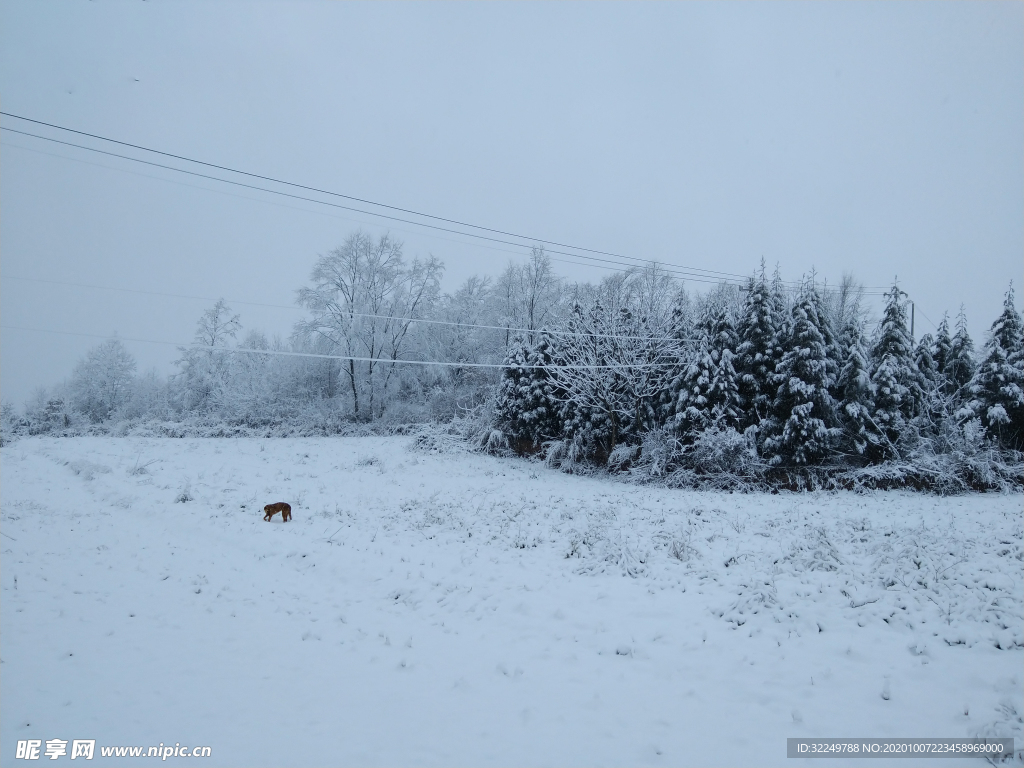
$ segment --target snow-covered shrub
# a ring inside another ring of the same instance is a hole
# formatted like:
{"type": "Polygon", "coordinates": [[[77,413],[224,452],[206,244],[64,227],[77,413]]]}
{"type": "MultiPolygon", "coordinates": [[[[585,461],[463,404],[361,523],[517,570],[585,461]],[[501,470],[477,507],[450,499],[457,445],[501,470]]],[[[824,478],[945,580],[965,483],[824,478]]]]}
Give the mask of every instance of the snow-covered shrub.
{"type": "Polygon", "coordinates": [[[39,387],[25,406],[22,422],[24,430],[30,435],[39,435],[46,434],[67,436],[80,434],[88,429],[89,420],[72,406],[71,397],[66,386],[57,386],[50,390],[39,387]]]}
{"type": "Polygon", "coordinates": [[[684,563],[688,563],[693,559],[701,559],[701,554],[694,541],[694,527],[691,521],[682,531],[661,531],[652,537],[656,547],[667,551],[669,557],[684,563]]]}
{"type": "Polygon", "coordinates": [[[764,468],[764,464],[758,457],[754,438],[755,430],[750,429],[742,434],[731,427],[723,428],[713,427],[700,433],[691,445],[684,448],[679,458],[682,465],[700,474],[711,475],[729,473],[739,475],[751,475],[764,468]]]}
{"type": "Polygon", "coordinates": [[[757,454],[755,439],[756,429],[752,427],[742,434],[731,428],[711,428],[699,434],[693,444],[683,447],[664,479],[670,487],[690,488],[710,490],[756,490],[764,488],[768,466],[757,454]]]}
{"type": "Polygon", "coordinates": [[[628,470],[639,456],[641,451],[641,447],[636,445],[618,444],[609,455],[607,468],[612,472],[620,472],[628,470]]]}
{"type": "Polygon", "coordinates": [[[642,437],[640,456],[635,464],[635,468],[652,477],[663,477],[677,457],[682,448],[681,443],[672,430],[663,427],[659,427],[646,433],[642,437]]]}
{"type": "Polygon", "coordinates": [[[978,738],[994,739],[1010,737],[1014,739],[1014,750],[1000,757],[989,758],[989,762],[996,765],[1024,763],[1024,716],[1018,703],[1008,698],[999,703],[993,718],[984,725],[976,729],[972,735],[978,738]]]}
{"type": "Polygon", "coordinates": [[[12,403],[4,401],[0,405],[0,447],[8,444],[14,441],[19,434],[24,430],[25,426],[22,420],[18,418],[15,408],[12,403]]]}
{"type": "Polygon", "coordinates": [[[569,474],[588,474],[592,469],[587,463],[588,455],[586,443],[579,434],[570,439],[551,441],[546,442],[543,447],[544,461],[547,466],[558,469],[569,474]]]}
{"type": "Polygon", "coordinates": [[[560,467],[567,451],[566,441],[562,440],[553,440],[545,443],[543,447],[544,453],[544,461],[547,466],[554,468],[560,467]]]}
{"type": "Polygon", "coordinates": [[[623,574],[635,578],[646,573],[649,554],[635,538],[620,530],[603,529],[591,532],[592,540],[589,555],[582,558],[584,562],[576,571],[591,574],[619,571],[623,574]]]}
{"type": "Polygon", "coordinates": [[[192,494],[190,481],[185,481],[177,496],[174,498],[175,503],[186,503],[194,500],[194,496],[192,494]]]}
{"type": "Polygon", "coordinates": [[[487,453],[494,455],[503,455],[509,451],[509,442],[507,436],[499,429],[490,429],[481,434],[478,440],[479,448],[487,453]]]}

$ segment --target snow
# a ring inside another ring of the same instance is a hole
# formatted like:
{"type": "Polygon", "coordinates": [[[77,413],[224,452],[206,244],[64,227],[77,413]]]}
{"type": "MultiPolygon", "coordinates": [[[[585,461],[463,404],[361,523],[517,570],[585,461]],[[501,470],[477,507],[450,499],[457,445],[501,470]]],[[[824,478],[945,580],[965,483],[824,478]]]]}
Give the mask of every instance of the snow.
{"type": "Polygon", "coordinates": [[[98,438],[24,438],[0,450],[2,474],[0,759],[12,765],[17,739],[96,739],[100,745],[209,744],[212,758],[167,758],[167,765],[787,765],[786,737],[1015,736],[1022,750],[1024,627],[1021,495],[943,497],[911,493],[750,495],[680,491],[567,475],[534,463],[459,451],[416,448],[413,438],[209,439],[98,438]],[[295,520],[263,522],[264,503],[290,502],[295,520]]]}

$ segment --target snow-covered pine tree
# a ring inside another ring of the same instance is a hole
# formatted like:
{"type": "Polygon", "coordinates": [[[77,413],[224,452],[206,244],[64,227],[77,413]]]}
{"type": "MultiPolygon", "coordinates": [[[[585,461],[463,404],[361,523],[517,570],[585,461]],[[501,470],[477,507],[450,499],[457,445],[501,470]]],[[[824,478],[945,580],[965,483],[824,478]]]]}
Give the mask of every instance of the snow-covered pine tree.
{"type": "Polygon", "coordinates": [[[924,381],[929,389],[935,387],[939,380],[939,375],[933,355],[933,350],[935,346],[935,341],[931,334],[926,333],[920,339],[915,349],[914,356],[915,363],[924,381]]]}
{"type": "Polygon", "coordinates": [[[773,396],[771,381],[776,361],[774,350],[777,321],[775,304],[765,276],[763,260],[760,274],[757,279],[752,278],[749,282],[738,330],[739,341],[735,363],[740,397],[745,412],[741,427],[756,426],[767,416],[773,396]]]}
{"type": "Polygon", "coordinates": [[[689,365],[688,360],[694,346],[693,338],[695,331],[692,323],[688,297],[682,292],[674,305],[669,322],[669,337],[675,341],[671,346],[674,351],[673,359],[668,361],[669,367],[666,372],[666,378],[669,384],[659,397],[656,409],[657,423],[661,426],[673,427],[676,420],[676,404],[685,385],[685,378],[689,365]]]}
{"type": "MultiPolygon", "coordinates": [[[[771,286],[771,293],[775,325],[775,335],[772,342],[772,353],[776,370],[784,354],[789,347],[792,322],[791,312],[792,308],[790,301],[783,283],[778,265],[776,265],[771,286]]],[[[777,392],[777,384],[773,378],[769,388],[769,399],[773,403],[777,392]]]]}
{"type": "Polygon", "coordinates": [[[534,345],[530,346],[523,338],[517,337],[510,343],[496,400],[495,413],[496,422],[509,439],[509,445],[519,454],[535,453],[544,442],[559,437],[562,427],[559,415],[561,404],[556,385],[552,381],[549,366],[556,364],[556,350],[548,333],[541,330],[534,345]]]}
{"type": "Polygon", "coordinates": [[[828,378],[832,382],[830,386],[830,394],[834,400],[838,400],[840,396],[836,389],[841,364],[845,357],[841,349],[840,344],[816,286],[816,272],[812,270],[811,277],[811,288],[810,299],[814,305],[815,313],[818,319],[818,326],[825,342],[826,354],[826,366],[828,378]]]}
{"type": "Polygon", "coordinates": [[[697,434],[710,426],[712,421],[710,405],[708,401],[708,395],[715,373],[715,364],[712,345],[713,318],[706,308],[693,328],[693,341],[690,348],[689,359],[685,361],[683,370],[673,386],[676,396],[674,408],[673,428],[678,437],[686,441],[692,441],[697,434]]]}
{"type": "Polygon", "coordinates": [[[892,455],[894,445],[916,415],[923,402],[923,393],[920,386],[920,375],[914,362],[912,343],[908,332],[906,312],[902,291],[895,284],[886,295],[886,304],[878,337],[872,352],[871,379],[874,391],[874,408],[873,419],[878,428],[884,433],[888,449],[886,455],[892,455]]]}
{"type": "Polygon", "coordinates": [[[942,386],[945,379],[935,362],[933,355],[936,345],[934,337],[927,333],[922,336],[915,349],[914,358],[919,374],[919,381],[922,392],[922,401],[917,418],[917,424],[923,434],[938,435],[942,430],[942,423],[948,413],[942,386]]]}
{"type": "Polygon", "coordinates": [[[538,335],[528,357],[529,391],[525,401],[523,420],[529,424],[533,439],[537,445],[560,436],[562,429],[562,425],[559,414],[563,394],[552,379],[549,367],[560,363],[552,336],[543,328],[538,335]]]}
{"type": "Polygon", "coordinates": [[[529,348],[522,337],[515,337],[508,346],[495,403],[495,423],[508,437],[510,445],[519,453],[527,453],[531,447],[527,427],[522,418],[525,393],[529,391],[527,363],[529,348]]]}
{"type": "Polygon", "coordinates": [[[973,396],[972,408],[985,426],[987,431],[1001,446],[1024,451],[1024,333],[1024,324],[1014,305],[1014,295],[1012,284],[1005,297],[1003,312],[993,324],[985,346],[985,357],[972,379],[970,390],[973,396]]]}
{"type": "Polygon", "coordinates": [[[713,423],[720,428],[730,427],[738,430],[742,428],[745,417],[739,393],[738,378],[734,365],[735,351],[738,345],[738,336],[728,307],[723,304],[718,309],[715,315],[715,323],[712,341],[713,353],[716,365],[709,395],[713,423]]]}
{"type": "Polygon", "coordinates": [[[840,345],[845,351],[846,357],[838,378],[837,387],[841,397],[838,412],[843,431],[838,447],[849,455],[863,456],[869,444],[878,440],[873,434],[870,415],[872,408],[872,388],[863,336],[859,321],[853,320],[847,324],[840,336],[840,345]]]}
{"type": "Polygon", "coordinates": [[[950,357],[952,346],[952,341],[949,331],[948,313],[944,313],[941,321],[937,329],[932,350],[932,358],[940,387],[945,386],[945,371],[947,363],[950,357]]]}
{"type": "Polygon", "coordinates": [[[771,286],[771,296],[776,327],[776,337],[773,351],[777,363],[784,353],[784,344],[779,343],[789,336],[791,321],[790,304],[778,265],[776,265],[771,286]]]}
{"type": "Polygon", "coordinates": [[[734,352],[730,345],[736,345],[736,334],[726,305],[707,307],[695,329],[697,337],[692,357],[684,373],[676,402],[675,430],[678,436],[686,442],[692,441],[699,433],[713,426],[740,428],[743,414],[739,401],[738,379],[733,363],[734,352]]]}
{"type": "Polygon", "coordinates": [[[787,336],[784,354],[776,367],[774,380],[778,386],[769,417],[762,425],[765,437],[763,445],[764,453],[770,464],[780,466],[817,464],[828,458],[839,435],[835,403],[829,392],[833,384],[828,372],[826,344],[817,310],[818,302],[814,286],[807,281],[803,287],[799,298],[791,313],[790,331],[787,336]]]}
{"type": "Polygon", "coordinates": [[[950,351],[943,370],[948,382],[950,392],[958,402],[965,402],[970,399],[969,385],[974,375],[977,365],[974,356],[974,344],[967,330],[966,315],[962,304],[957,319],[957,329],[951,343],[950,351]]]}

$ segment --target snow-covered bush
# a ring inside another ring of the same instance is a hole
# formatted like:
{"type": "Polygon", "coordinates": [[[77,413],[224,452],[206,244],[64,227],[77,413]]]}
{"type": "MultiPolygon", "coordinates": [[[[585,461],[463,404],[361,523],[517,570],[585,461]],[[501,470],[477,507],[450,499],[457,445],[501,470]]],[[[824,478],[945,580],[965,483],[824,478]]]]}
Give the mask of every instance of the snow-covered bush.
{"type": "Polygon", "coordinates": [[[684,448],[679,457],[680,464],[700,474],[713,475],[727,473],[743,476],[753,474],[762,470],[766,464],[758,457],[755,442],[756,430],[749,429],[743,434],[730,427],[724,428],[713,427],[699,434],[693,444],[684,448]]]}
{"type": "Polygon", "coordinates": [[[588,446],[582,435],[577,435],[569,439],[550,441],[544,444],[543,450],[544,461],[547,466],[558,469],[569,474],[588,474],[593,471],[594,466],[588,459],[593,448],[588,446]]]}
{"type": "Polygon", "coordinates": [[[174,500],[177,503],[186,503],[194,500],[194,497],[192,493],[190,481],[186,480],[179,491],[174,500]]]}
{"type": "Polygon", "coordinates": [[[608,469],[612,472],[620,472],[628,470],[633,464],[639,456],[641,452],[641,446],[622,443],[615,447],[609,456],[608,461],[608,469]]]}
{"type": "Polygon", "coordinates": [[[14,441],[19,434],[23,431],[25,427],[22,420],[18,418],[16,410],[13,404],[7,401],[3,401],[0,405],[0,447],[8,444],[14,441]]]}
{"type": "Polygon", "coordinates": [[[652,477],[659,478],[664,476],[678,456],[682,448],[682,444],[671,429],[663,427],[658,427],[646,433],[642,437],[640,454],[634,466],[637,470],[652,477]]]}

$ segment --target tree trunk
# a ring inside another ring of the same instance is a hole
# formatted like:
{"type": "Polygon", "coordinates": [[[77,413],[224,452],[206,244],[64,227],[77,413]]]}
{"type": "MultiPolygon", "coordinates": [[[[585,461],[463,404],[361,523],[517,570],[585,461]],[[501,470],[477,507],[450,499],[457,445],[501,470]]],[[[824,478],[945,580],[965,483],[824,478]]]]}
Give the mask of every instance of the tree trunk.
{"type": "Polygon", "coordinates": [[[358,419],[359,411],[359,402],[354,367],[354,361],[349,359],[349,375],[354,404],[354,414],[358,419]]]}

